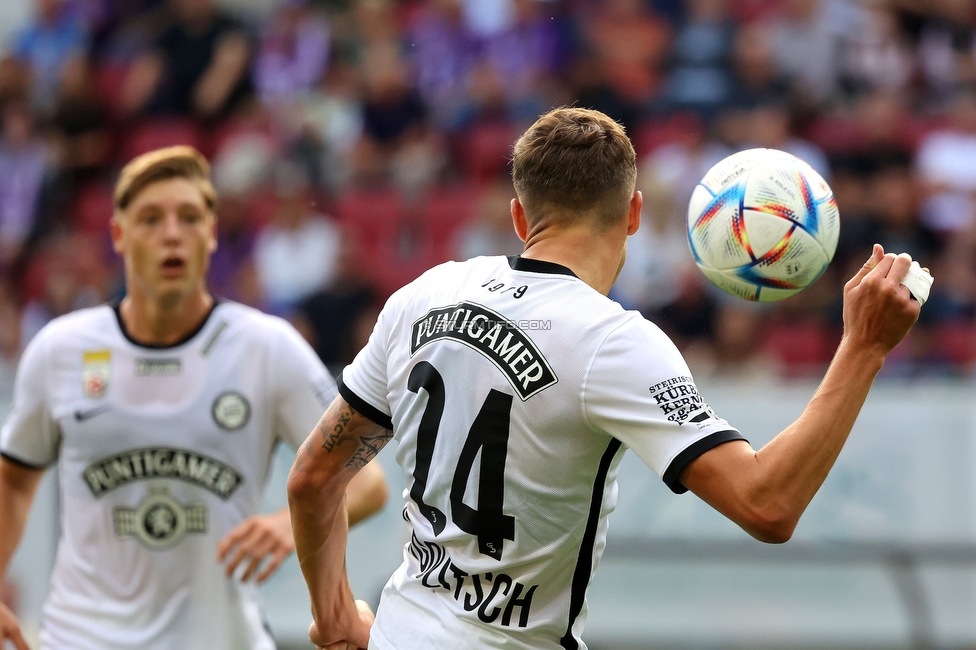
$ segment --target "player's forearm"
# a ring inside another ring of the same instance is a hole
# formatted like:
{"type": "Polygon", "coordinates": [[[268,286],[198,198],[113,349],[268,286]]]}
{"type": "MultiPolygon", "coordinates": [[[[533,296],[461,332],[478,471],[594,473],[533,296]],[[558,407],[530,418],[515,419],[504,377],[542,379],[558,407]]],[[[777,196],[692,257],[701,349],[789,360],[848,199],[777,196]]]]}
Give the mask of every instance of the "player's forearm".
{"type": "Polygon", "coordinates": [[[309,589],[313,615],[316,621],[336,620],[355,611],[354,601],[345,570],[345,550],[348,531],[348,517],[345,505],[344,490],[328,482],[320,482],[294,472],[289,478],[288,489],[289,505],[295,540],[295,546],[301,569],[309,589]]]}
{"type": "Polygon", "coordinates": [[[348,514],[348,522],[350,527],[378,512],[385,504],[388,494],[387,486],[382,468],[377,462],[373,461],[365,465],[352,479],[346,489],[346,507],[348,514]]]}
{"type": "Polygon", "coordinates": [[[42,472],[38,470],[31,470],[20,467],[4,459],[0,459],[0,579],[4,576],[24,531],[28,515],[42,472]]]}
{"type": "Polygon", "coordinates": [[[757,479],[752,485],[751,501],[767,508],[773,520],[780,519],[789,536],[803,512],[823,483],[845,443],[874,380],[884,361],[884,356],[845,339],[841,344],[816,394],[797,420],[756,453],[757,479]]]}

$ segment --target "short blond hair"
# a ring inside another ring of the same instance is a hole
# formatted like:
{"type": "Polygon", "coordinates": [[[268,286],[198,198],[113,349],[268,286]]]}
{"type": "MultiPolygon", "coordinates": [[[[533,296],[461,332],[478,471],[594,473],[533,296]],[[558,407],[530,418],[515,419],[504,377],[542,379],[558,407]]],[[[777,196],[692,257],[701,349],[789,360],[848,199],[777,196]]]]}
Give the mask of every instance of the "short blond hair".
{"type": "Polygon", "coordinates": [[[551,217],[553,212],[572,217],[589,212],[595,213],[599,225],[605,227],[617,222],[623,217],[634,191],[636,178],[636,153],[623,127],[601,112],[589,109],[571,107],[552,110],[539,118],[515,143],[513,154],[513,179],[515,188],[530,224],[551,217]]]}
{"type": "Polygon", "coordinates": [[[179,145],[154,150],[138,156],[125,165],[120,174],[113,193],[114,208],[118,212],[122,212],[144,188],[153,183],[174,178],[184,178],[196,184],[208,208],[212,211],[216,208],[217,195],[210,178],[210,166],[205,157],[192,146],[179,145]]]}

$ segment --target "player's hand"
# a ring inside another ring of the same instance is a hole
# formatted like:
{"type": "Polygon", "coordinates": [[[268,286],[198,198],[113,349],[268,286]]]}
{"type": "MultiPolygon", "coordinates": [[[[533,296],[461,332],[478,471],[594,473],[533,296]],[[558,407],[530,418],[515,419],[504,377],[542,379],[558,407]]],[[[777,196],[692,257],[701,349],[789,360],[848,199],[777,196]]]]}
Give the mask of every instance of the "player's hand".
{"type": "Polygon", "coordinates": [[[11,642],[16,650],[30,650],[22,634],[19,623],[14,615],[8,607],[0,602],[0,649],[4,646],[5,641],[11,642]]]}
{"type": "Polygon", "coordinates": [[[287,508],[275,513],[249,517],[234,528],[217,544],[218,562],[226,562],[226,574],[231,577],[242,562],[247,562],[247,568],[241,576],[241,581],[246,581],[252,577],[259,568],[263,561],[268,560],[263,569],[255,578],[257,583],[262,583],[274,573],[288,555],[295,550],[294,538],[287,508]]]}
{"type": "Polygon", "coordinates": [[[844,336],[853,344],[877,351],[886,356],[904,337],[918,318],[920,311],[920,304],[912,298],[909,289],[901,284],[907,274],[912,260],[907,254],[886,254],[880,245],[875,244],[871,257],[844,287],[844,336]]]}
{"type": "Polygon", "coordinates": [[[357,616],[352,623],[353,629],[345,632],[336,631],[329,635],[320,631],[316,623],[312,623],[309,630],[309,640],[321,650],[363,650],[367,648],[369,643],[369,632],[375,618],[371,609],[365,601],[356,600],[357,616]],[[329,642],[329,638],[338,638],[342,640],[329,642]]]}

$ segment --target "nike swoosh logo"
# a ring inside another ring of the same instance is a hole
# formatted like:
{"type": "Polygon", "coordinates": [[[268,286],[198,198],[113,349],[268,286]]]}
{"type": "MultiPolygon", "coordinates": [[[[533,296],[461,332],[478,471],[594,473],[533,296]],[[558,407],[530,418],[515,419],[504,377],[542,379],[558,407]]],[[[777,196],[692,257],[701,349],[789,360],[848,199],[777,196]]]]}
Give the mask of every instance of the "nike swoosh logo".
{"type": "Polygon", "coordinates": [[[102,414],[111,409],[110,405],[104,405],[85,411],[75,410],[74,417],[77,422],[82,422],[102,414]]]}

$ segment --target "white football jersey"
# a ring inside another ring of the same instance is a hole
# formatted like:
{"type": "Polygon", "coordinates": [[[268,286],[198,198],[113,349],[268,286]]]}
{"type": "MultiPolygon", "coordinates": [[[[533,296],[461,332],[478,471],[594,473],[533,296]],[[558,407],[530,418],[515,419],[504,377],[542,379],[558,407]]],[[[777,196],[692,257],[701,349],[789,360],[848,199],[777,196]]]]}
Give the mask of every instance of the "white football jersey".
{"type": "Polygon", "coordinates": [[[51,322],[28,345],[18,371],[12,411],[0,434],[0,453],[16,462],[39,468],[59,462],[62,532],[40,636],[43,648],[236,650],[274,648],[257,599],[257,586],[227,577],[216,559],[217,543],[236,525],[259,510],[274,447],[280,439],[295,447],[302,443],[335,395],[335,383],[309,346],[288,323],[237,303],[219,302],[199,330],[180,343],[165,347],[147,347],[130,340],[113,306],[101,306],[72,313],[51,322]]]}
{"type": "Polygon", "coordinates": [[[561,265],[522,258],[483,257],[436,267],[393,295],[382,311],[369,343],[343,372],[338,391],[354,408],[394,431],[406,484],[404,517],[411,528],[403,563],[386,585],[371,634],[370,649],[488,648],[525,649],[586,648],[580,637],[586,614],[585,592],[604,549],[608,517],[616,502],[616,475],[623,450],[629,447],[676,492],[686,491],[677,478],[689,462],[711,448],[742,436],[704,403],[678,350],[657,327],[595,291],[561,265]]]}

